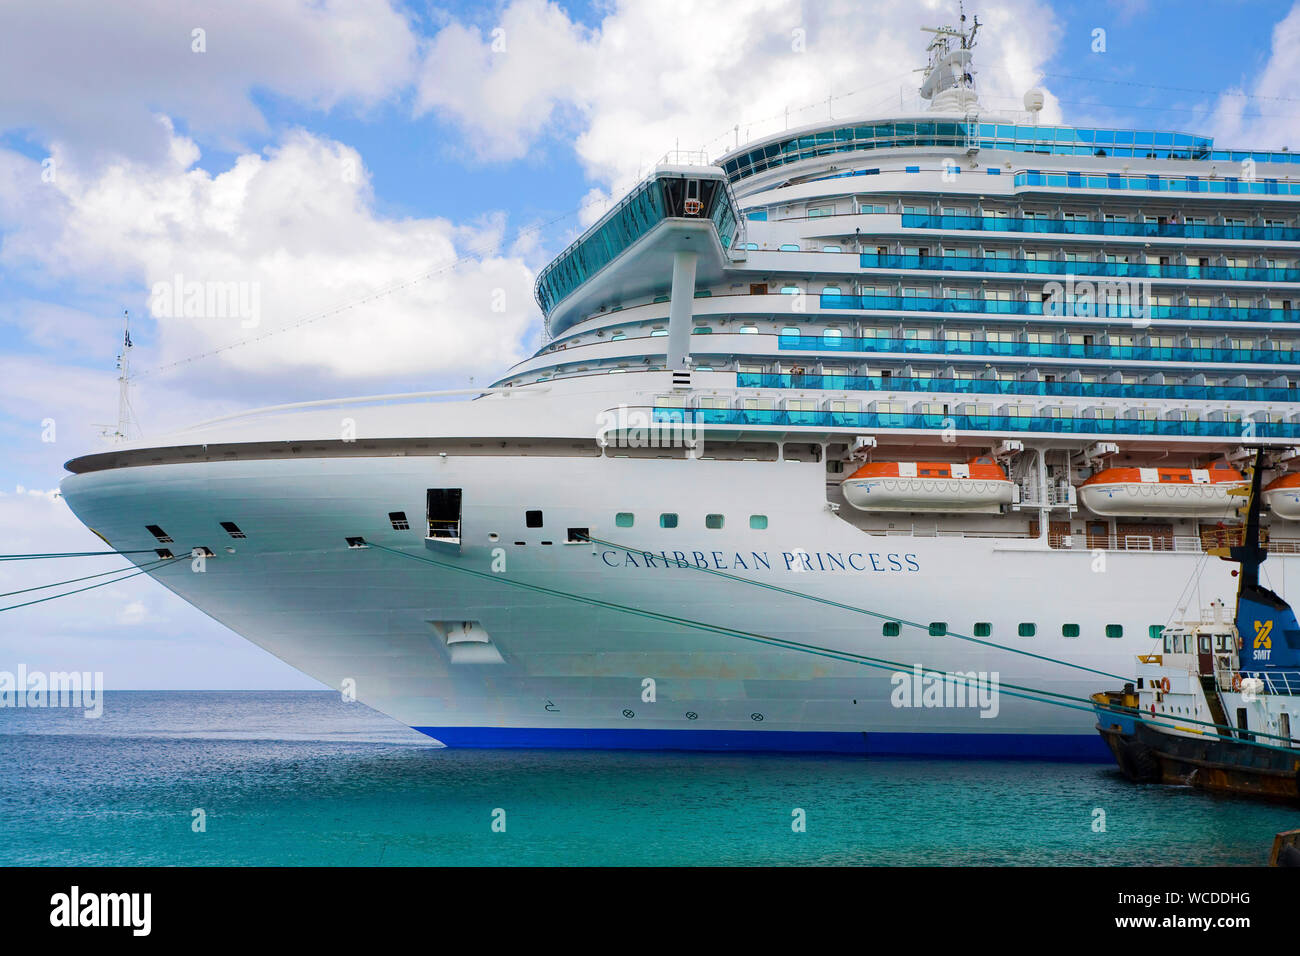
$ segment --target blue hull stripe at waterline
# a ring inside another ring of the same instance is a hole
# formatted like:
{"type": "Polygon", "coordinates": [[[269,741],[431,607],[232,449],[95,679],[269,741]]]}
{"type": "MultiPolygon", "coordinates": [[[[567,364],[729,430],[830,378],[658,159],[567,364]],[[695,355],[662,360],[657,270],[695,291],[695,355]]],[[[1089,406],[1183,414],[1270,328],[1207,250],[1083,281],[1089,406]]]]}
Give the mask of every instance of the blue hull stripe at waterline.
{"type": "Polygon", "coordinates": [[[916,756],[983,759],[1028,758],[1110,762],[1112,754],[1096,734],[993,734],[879,733],[728,730],[501,728],[497,727],[413,727],[449,747],[478,749],[499,748],[577,749],[830,753],[872,756],[916,756]]]}

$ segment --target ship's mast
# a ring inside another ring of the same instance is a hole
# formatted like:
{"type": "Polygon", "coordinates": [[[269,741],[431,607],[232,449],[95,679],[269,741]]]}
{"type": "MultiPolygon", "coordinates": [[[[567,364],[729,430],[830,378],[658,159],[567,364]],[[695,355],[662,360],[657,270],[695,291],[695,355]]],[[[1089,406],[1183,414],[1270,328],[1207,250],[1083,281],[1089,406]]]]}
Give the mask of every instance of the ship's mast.
{"type": "Polygon", "coordinates": [[[934,35],[927,48],[928,62],[920,91],[922,98],[930,101],[932,110],[947,112],[971,113],[978,109],[972,63],[972,53],[980,25],[977,15],[973,17],[969,30],[964,8],[960,8],[959,26],[923,27],[923,31],[934,35]]]}
{"type": "Polygon", "coordinates": [[[116,430],[106,436],[117,443],[129,440],[139,430],[135,420],[130,396],[131,384],[130,359],[133,346],[129,329],[129,310],[124,312],[124,332],[122,349],[117,359],[119,391],[118,416],[116,430]]]}
{"type": "Polygon", "coordinates": [[[1259,567],[1267,558],[1267,549],[1261,545],[1260,521],[1262,476],[1265,460],[1265,452],[1262,446],[1257,449],[1251,472],[1250,486],[1242,491],[1248,499],[1246,506],[1238,512],[1243,519],[1241,543],[1227,549],[1227,559],[1241,563],[1238,585],[1238,601],[1245,594],[1258,587],[1259,567]]]}

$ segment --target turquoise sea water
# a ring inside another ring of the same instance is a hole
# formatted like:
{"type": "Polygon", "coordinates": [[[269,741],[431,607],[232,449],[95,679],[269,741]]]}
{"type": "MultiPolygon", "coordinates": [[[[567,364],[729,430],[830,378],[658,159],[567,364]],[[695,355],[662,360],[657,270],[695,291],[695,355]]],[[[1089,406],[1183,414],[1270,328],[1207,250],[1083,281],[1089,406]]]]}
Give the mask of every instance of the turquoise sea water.
{"type": "Polygon", "coordinates": [[[1183,788],[1131,786],[1109,765],[798,756],[451,750],[331,692],[109,692],[101,719],[88,721],[77,710],[0,710],[0,864],[7,865],[329,865],[1022,864],[1261,864],[1276,832],[1300,826],[1300,808],[1229,800],[1183,788]],[[195,808],[206,811],[206,832],[192,832],[195,808]],[[807,832],[792,831],[795,809],[804,810],[807,832]],[[492,830],[496,810],[504,810],[505,833],[492,830]],[[1094,832],[1095,810],[1105,811],[1105,832],[1094,832]]]}

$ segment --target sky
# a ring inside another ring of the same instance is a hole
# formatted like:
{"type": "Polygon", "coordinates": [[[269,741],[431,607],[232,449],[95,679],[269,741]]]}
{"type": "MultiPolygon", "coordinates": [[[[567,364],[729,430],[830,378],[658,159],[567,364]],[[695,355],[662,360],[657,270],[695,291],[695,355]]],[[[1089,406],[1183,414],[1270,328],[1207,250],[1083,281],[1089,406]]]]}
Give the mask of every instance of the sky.
{"type": "MultiPolygon", "coordinates": [[[[65,460],[101,448],[118,419],[116,369],[124,312],[131,316],[134,412],[143,437],[261,404],[486,384],[541,344],[541,316],[531,294],[535,274],[672,148],[703,150],[715,157],[745,139],[829,118],[880,117],[914,102],[927,39],[918,28],[956,21],[956,3],[937,0],[628,0],[567,4],[530,0],[455,5],[389,0],[7,0],[0,13],[0,554],[100,550],[57,494],[65,460]],[[192,317],[169,307],[168,290],[189,282],[222,283],[243,295],[224,317],[192,317]]],[[[977,81],[986,110],[1019,109],[1026,89],[1045,91],[1044,122],[1198,132],[1240,149],[1300,148],[1300,3],[1006,0],[968,7],[983,23],[976,51],[977,81]]],[[[108,689],[320,687],[144,577],[0,614],[0,671],[102,671],[108,689]]],[[[0,563],[0,594],[110,569],[120,558],[0,563]]],[[[2,597],[0,608],[52,592],[2,597]]]]}

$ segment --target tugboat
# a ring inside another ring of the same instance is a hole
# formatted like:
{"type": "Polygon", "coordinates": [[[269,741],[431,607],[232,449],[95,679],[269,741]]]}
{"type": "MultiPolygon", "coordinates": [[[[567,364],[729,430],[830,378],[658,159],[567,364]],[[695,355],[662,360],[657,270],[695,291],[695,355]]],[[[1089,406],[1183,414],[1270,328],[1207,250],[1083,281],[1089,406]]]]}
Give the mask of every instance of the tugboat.
{"type": "Polygon", "coordinates": [[[1259,568],[1268,555],[1260,540],[1261,482],[1265,453],[1257,452],[1248,487],[1237,493],[1248,495],[1240,544],[1211,550],[1211,554],[1240,564],[1235,613],[1229,621],[1220,601],[1198,620],[1163,628],[1161,653],[1139,655],[1136,683],[1092,696],[1100,732],[1127,778],[1140,783],[1184,784],[1224,793],[1300,800],[1300,743],[1292,729],[1300,719],[1300,626],[1288,602],[1259,583],[1259,568]]]}

